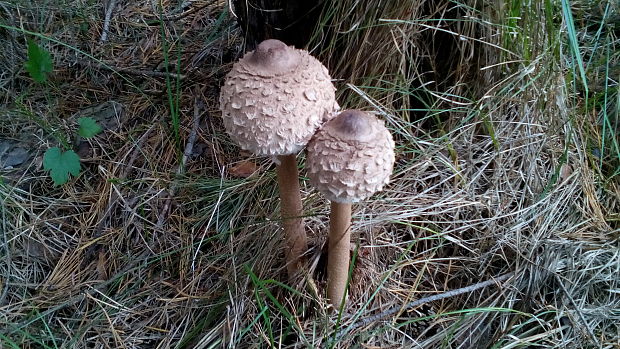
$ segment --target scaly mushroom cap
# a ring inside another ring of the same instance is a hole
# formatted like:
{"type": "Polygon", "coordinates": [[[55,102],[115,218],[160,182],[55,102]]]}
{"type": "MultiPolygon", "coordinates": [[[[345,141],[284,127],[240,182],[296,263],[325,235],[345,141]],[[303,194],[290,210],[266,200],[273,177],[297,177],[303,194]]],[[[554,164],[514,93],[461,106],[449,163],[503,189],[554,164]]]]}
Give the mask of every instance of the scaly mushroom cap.
{"type": "Polygon", "coordinates": [[[220,103],[224,125],[231,138],[244,149],[252,152],[257,155],[269,156],[293,154],[303,149],[320,125],[334,116],[339,107],[335,99],[335,90],[327,70],[321,63],[305,51],[290,47],[278,40],[267,40],[260,43],[256,50],[248,53],[234,65],[221,90],[220,103]]]}
{"type": "Polygon", "coordinates": [[[356,110],[346,110],[326,123],[314,136],[309,143],[307,149],[307,161],[306,165],[310,182],[331,201],[342,203],[352,203],[365,199],[381,189],[389,182],[389,178],[392,172],[395,159],[393,138],[382,121],[364,112],[356,110]]]}

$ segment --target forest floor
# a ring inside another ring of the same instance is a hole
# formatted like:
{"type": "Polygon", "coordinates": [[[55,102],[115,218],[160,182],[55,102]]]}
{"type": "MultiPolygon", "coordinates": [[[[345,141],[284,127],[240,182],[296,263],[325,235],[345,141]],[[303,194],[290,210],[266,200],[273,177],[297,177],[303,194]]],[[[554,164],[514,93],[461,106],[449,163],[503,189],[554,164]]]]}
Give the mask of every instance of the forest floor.
{"type": "Polygon", "coordinates": [[[224,132],[218,105],[219,88],[232,65],[244,52],[243,35],[226,0],[168,1],[0,1],[0,348],[203,348],[322,347],[407,348],[620,347],[620,38],[620,7],[615,0],[548,0],[535,2],[471,1],[386,2],[345,0],[327,4],[309,50],[331,70],[341,107],[363,109],[386,121],[396,141],[397,160],[391,183],[384,191],[353,207],[353,265],[347,306],[339,312],[325,311],[325,246],[330,204],[307,183],[303,152],[299,158],[305,217],[309,236],[309,268],[300,282],[289,284],[286,274],[273,162],[241,151],[224,132]],[[65,184],[55,185],[42,157],[53,147],[78,155],[80,167],[65,184]],[[418,304],[411,302],[489,280],[485,287],[418,304]],[[92,118],[103,129],[96,136],[84,137],[80,118],[92,118]]]}

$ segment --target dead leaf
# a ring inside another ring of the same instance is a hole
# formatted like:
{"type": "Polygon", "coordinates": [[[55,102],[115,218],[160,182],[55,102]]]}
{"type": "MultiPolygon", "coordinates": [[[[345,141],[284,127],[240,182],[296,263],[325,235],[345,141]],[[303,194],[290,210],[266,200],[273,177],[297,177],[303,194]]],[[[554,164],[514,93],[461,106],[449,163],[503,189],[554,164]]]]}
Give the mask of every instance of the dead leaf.
{"type": "Polygon", "coordinates": [[[564,182],[572,173],[572,167],[568,164],[563,164],[560,170],[560,182],[564,182]]]}
{"type": "Polygon", "coordinates": [[[245,160],[240,162],[231,168],[229,170],[230,175],[237,177],[246,178],[250,176],[255,172],[258,170],[258,164],[257,166],[254,162],[247,160],[245,160]]]}
{"type": "Polygon", "coordinates": [[[97,272],[99,281],[100,280],[107,280],[106,264],[107,260],[104,252],[103,251],[99,251],[98,259],[96,267],[97,272]]]}

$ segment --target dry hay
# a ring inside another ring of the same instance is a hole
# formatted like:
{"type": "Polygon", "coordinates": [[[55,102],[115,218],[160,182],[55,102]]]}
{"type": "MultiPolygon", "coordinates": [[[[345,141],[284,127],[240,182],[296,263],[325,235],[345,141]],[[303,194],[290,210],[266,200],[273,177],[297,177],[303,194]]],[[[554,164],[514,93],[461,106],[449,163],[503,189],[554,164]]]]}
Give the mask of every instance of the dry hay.
{"type": "Polygon", "coordinates": [[[54,56],[55,71],[47,88],[31,84],[22,68],[26,39],[19,31],[0,29],[1,87],[0,135],[30,149],[34,158],[5,174],[0,190],[4,253],[1,266],[0,341],[28,347],[267,347],[271,344],[286,347],[328,346],[335,337],[339,346],[378,347],[510,347],[516,346],[577,347],[618,345],[619,297],[618,213],[620,206],[618,178],[607,179],[593,164],[587,145],[590,136],[586,121],[576,121],[577,102],[564,78],[567,68],[554,52],[558,33],[544,23],[545,9],[533,6],[513,30],[531,38],[529,46],[518,40],[508,42],[502,8],[449,2],[376,5],[376,1],[343,1],[326,9],[326,21],[310,48],[336,73],[342,105],[370,110],[386,120],[398,140],[398,158],[393,182],[388,189],[354,208],[354,240],[358,245],[349,306],[341,318],[324,312],[324,247],[329,205],[306,181],[302,185],[311,244],[309,276],[293,289],[286,287],[273,168],[269,162],[240,153],[222,131],[217,104],[219,83],[241,51],[240,34],[224,2],[162,3],[163,32],[155,2],[118,2],[111,15],[107,39],[101,40],[105,9],[98,3],[80,1],[35,6],[27,3],[0,3],[8,24],[49,35],[59,41],[45,44],[54,56]],[[74,132],[76,115],[93,106],[107,110],[112,121],[104,133],[80,146],[85,171],[68,185],[55,188],[41,169],[41,156],[47,147],[57,145],[56,135],[74,132]],[[509,272],[515,275],[500,285],[439,301],[358,326],[363,319],[419,298],[486,280],[509,272]],[[173,85],[180,63],[179,92],[180,143],[175,139],[166,76],[173,85]],[[185,162],[181,156],[191,135],[196,138],[185,162]],[[168,73],[163,52],[169,50],[168,73]]]}

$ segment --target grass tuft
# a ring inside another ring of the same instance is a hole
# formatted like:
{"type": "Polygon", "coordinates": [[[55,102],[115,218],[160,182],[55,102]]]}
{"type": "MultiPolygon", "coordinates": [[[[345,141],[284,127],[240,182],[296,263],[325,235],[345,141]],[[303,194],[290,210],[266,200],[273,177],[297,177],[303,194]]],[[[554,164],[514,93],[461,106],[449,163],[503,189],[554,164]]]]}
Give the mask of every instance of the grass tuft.
{"type": "Polygon", "coordinates": [[[241,56],[242,36],[226,1],[159,2],[137,1],[112,7],[108,26],[104,24],[107,10],[101,2],[56,0],[44,3],[0,2],[0,169],[0,348],[35,347],[50,348],[104,346],[135,348],[294,347],[615,347],[619,341],[620,183],[619,7],[614,1],[548,0],[533,3],[456,1],[388,2],[344,0],[327,4],[309,49],[332,71],[342,107],[365,109],[384,119],[397,140],[397,160],[391,184],[382,192],[354,207],[352,232],[356,248],[350,275],[348,306],[335,313],[325,312],[325,247],[329,203],[301,178],[309,240],[309,269],[297,284],[286,284],[273,163],[240,151],[226,135],[219,116],[218,90],[233,62],[241,56]],[[44,150],[61,144],[80,155],[82,174],[56,188],[41,167],[44,150]],[[31,37],[44,44],[54,62],[45,85],[34,83],[24,66],[31,37]],[[515,275],[498,284],[407,308],[404,304],[508,274],[515,275]],[[88,140],[74,140],[79,118],[95,119],[103,131],[88,140]],[[255,171],[251,174],[238,171],[240,164],[255,171]],[[390,309],[400,309],[390,316],[378,316],[390,309]]]}

